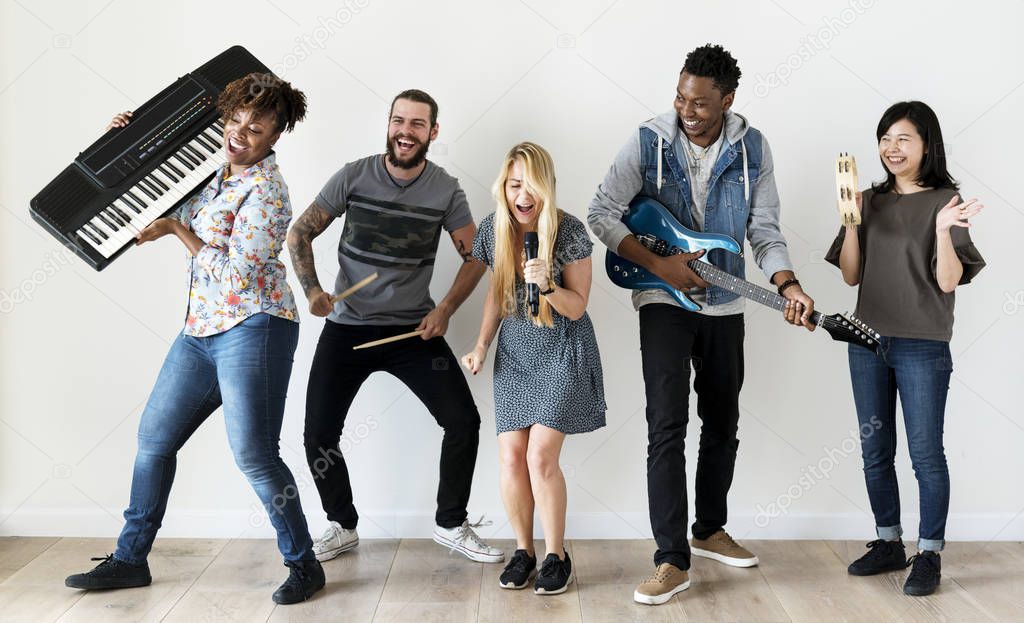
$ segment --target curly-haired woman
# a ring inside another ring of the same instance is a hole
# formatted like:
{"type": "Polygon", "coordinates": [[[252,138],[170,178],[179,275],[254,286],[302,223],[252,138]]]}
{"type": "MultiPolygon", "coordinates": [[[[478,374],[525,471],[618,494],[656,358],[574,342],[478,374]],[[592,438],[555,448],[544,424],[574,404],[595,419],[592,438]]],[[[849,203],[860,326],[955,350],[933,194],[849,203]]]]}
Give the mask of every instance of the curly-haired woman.
{"type": "MultiPolygon", "coordinates": [[[[277,604],[305,601],[325,585],[324,573],[315,556],[293,476],[279,455],[279,440],[287,388],[298,336],[297,312],[280,257],[291,216],[290,200],[272,149],[282,133],[290,130],[305,116],[305,94],[269,74],[251,74],[228,85],[219,98],[226,163],[174,214],[156,221],[137,234],[137,245],[172,234],[188,249],[191,280],[186,324],[169,351],[140,421],[130,501],[115,552],[89,572],[67,577],[66,586],[82,589],[105,589],[144,586],[152,583],[147,559],[164,515],[175,472],[177,452],[212,412],[222,405],[229,442],[237,464],[261,500],[276,531],[279,549],[291,574],[272,596],[277,604]]],[[[131,112],[118,114],[107,128],[122,128],[130,122],[131,112]]]]}

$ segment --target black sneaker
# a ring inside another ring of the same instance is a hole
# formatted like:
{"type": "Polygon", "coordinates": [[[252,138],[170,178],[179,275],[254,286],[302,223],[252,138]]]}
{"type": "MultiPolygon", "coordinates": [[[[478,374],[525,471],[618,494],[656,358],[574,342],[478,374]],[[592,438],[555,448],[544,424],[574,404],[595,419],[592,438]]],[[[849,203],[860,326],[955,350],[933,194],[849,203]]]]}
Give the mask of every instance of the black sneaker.
{"type": "Polygon", "coordinates": [[[524,549],[517,549],[514,553],[509,563],[507,564],[499,578],[499,585],[504,588],[511,589],[521,589],[527,586],[536,569],[537,563],[536,557],[529,555],[524,549]]]}
{"type": "Polygon", "coordinates": [[[905,547],[902,541],[891,541],[879,539],[866,544],[870,551],[849,565],[848,570],[849,575],[862,576],[873,575],[888,571],[898,570],[906,568],[908,564],[905,551],[905,547]]]}
{"type": "Polygon", "coordinates": [[[941,559],[938,553],[930,551],[924,551],[910,558],[912,568],[903,587],[905,595],[923,596],[932,594],[939,585],[941,577],[941,559]]]}
{"type": "Polygon", "coordinates": [[[570,556],[565,551],[564,560],[560,560],[556,554],[548,554],[542,564],[534,585],[535,594],[549,595],[563,593],[572,581],[570,556]]]}
{"type": "Polygon", "coordinates": [[[314,559],[307,561],[285,561],[284,563],[290,570],[289,576],[286,580],[274,593],[272,598],[275,603],[284,605],[298,603],[306,600],[325,586],[325,575],[320,562],[314,559]]]}
{"type": "Polygon", "coordinates": [[[127,588],[147,586],[151,584],[152,580],[148,565],[145,561],[139,565],[124,562],[109,555],[105,557],[90,558],[94,561],[102,561],[89,572],[68,576],[65,581],[65,585],[71,588],[89,590],[127,588]]]}

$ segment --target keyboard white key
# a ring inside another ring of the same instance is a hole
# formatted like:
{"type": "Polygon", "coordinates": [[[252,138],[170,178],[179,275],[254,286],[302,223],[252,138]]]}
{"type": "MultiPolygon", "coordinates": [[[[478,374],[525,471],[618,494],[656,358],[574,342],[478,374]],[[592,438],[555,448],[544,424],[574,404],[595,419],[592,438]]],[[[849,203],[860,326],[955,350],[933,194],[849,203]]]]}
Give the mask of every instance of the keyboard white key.
{"type": "Polygon", "coordinates": [[[99,228],[95,224],[91,222],[84,226],[79,231],[79,235],[81,239],[94,248],[104,257],[108,257],[113,253],[110,249],[111,244],[106,236],[100,233],[99,228]]]}
{"type": "Polygon", "coordinates": [[[108,217],[101,211],[91,222],[102,231],[109,238],[113,240],[116,246],[120,246],[127,242],[127,237],[122,234],[118,226],[108,217]]]}
{"type": "Polygon", "coordinates": [[[101,246],[99,250],[106,256],[112,255],[116,250],[122,246],[120,238],[116,236],[115,232],[97,216],[92,218],[89,223],[94,232],[98,232],[99,239],[101,240],[101,246]]]}

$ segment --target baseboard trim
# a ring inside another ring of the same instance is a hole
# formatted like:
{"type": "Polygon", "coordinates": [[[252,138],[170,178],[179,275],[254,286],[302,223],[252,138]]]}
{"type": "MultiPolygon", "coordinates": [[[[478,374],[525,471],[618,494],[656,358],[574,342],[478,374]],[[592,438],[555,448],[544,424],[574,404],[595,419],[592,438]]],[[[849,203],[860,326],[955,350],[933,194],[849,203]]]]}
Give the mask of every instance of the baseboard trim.
{"type": "MultiPolygon", "coordinates": [[[[766,519],[764,515],[733,515],[727,527],[732,535],[739,539],[870,539],[874,537],[871,517],[861,514],[793,514],[766,519]]],[[[13,512],[0,512],[0,536],[116,537],[121,528],[118,513],[83,509],[34,509],[22,507],[13,512]]],[[[217,538],[269,538],[275,535],[266,515],[252,511],[198,510],[169,510],[160,533],[162,537],[217,538]]],[[[568,513],[566,534],[569,539],[641,539],[652,538],[647,512],[568,513]]],[[[950,515],[947,524],[947,539],[953,541],[1024,541],[1024,514],[1004,513],[955,513],[950,515]]],[[[360,538],[429,538],[434,524],[433,515],[424,513],[368,513],[361,514],[359,528],[360,538]]],[[[485,538],[512,538],[513,534],[504,514],[487,514],[484,518],[489,523],[476,530],[485,538]]],[[[905,515],[903,521],[906,541],[916,536],[917,515],[905,515]]],[[[321,516],[309,518],[311,530],[315,535],[326,526],[326,520],[321,516]]],[[[539,523],[535,531],[538,537],[542,535],[539,523]]],[[[469,521],[477,521],[478,515],[473,514],[469,521]]]]}

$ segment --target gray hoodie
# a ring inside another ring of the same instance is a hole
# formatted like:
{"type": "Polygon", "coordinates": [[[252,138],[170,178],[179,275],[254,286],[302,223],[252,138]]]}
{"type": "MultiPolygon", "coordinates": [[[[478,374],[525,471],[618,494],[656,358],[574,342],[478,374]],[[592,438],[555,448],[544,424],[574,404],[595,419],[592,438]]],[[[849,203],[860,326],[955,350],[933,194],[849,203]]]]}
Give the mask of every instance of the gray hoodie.
{"type": "MultiPolygon", "coordinates": [[[[639,132],[635,131],[616,157],[588,208],[588,225],[609,249],[617,250],[621,240],[631,233],[621,220],[633,198],[642,191],[643,175],[640,166],[640,153],[639,132]]],[[[762,135],[762,161],[758,178],[746,190],[750,209],[746,230],[755,261],[769,280],[779,270],[793,270],[786,244],[779,225],[780,203],[774,177],[774,167],[769,145],[762,135]]],[[[676,112],[672,110],[646,121],[640,126],[650,129],[679,151],[682,147],[676,112]]],[[[728,110],[725,122],[726,137],[730,145],[735,145],[748,132],[748,121],[740,114],[728,110]]],[[[663,303],[679,306],[673,298],[660,290],[633,291],[632,299],[635,308],[652,303],[663,303]]],[[[743,312],[744,299],[740,298],[725,304],[713,306],[704,305],[702,294],[691,296],[704,306],[700,313],[718,316],[743,312]]],[[[745,168],[746,164],[745,148],[742,144],[745,168]]]]}

